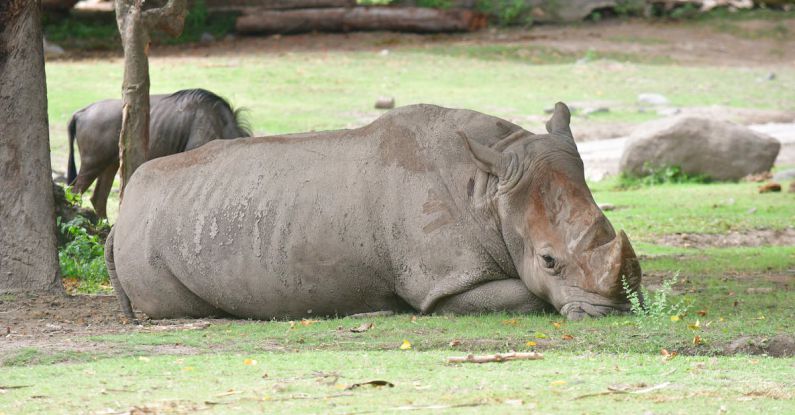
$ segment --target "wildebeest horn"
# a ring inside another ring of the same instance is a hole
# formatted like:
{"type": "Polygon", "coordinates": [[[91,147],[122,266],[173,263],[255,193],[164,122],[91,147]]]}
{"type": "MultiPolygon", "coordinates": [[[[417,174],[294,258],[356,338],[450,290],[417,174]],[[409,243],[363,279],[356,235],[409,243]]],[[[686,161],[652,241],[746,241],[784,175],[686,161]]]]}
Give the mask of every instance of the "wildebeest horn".
{"type": "Polygon", "coordinates": [[[551,118],[546,124],[546,128],[549,133],[563,135],[569,137],[573,137],[570,128],[570,122],[571,116],[569,108],[563,102],[558,102],[555,106],[553,114],[551,118]]]}

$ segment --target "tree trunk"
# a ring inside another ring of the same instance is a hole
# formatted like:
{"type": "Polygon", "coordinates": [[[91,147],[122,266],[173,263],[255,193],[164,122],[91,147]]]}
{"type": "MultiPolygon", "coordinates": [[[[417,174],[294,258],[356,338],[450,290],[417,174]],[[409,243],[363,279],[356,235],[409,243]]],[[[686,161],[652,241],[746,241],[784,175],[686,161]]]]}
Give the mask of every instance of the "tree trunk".
{"type": "Polygon", "coordinates": [[[241,16],[236,21],[236,31],[243,33],[294,33],[316,31],[340,32],[356,30],[384,30],[427,33],[473,31],[486,27],[486,19],[484,15],[468,10],[443,10],[427,8],[397,7],[356,7],[354,8],[332,8],[277,11],[260,11],[255,14],[241,16]]]}
{"type": "Polygon", "coordinates": [[[120,200],[123,200],[124,189],[135,170],[146,161],[149,137],[149,87],[148,52],[150,44],[150,32],[156,28],[177,37],[182,30],[186,13],[186,0],[170,0],[162,7],[143,10],[143,0],[115,0],[115,6],[117,23],[122,40],[124,52],[124,75],[122,89],[122,126],[119,145],[120,157],[121,185],[120,200]]]}
{"type": "Polygon", "coordinates": [[[206,7],[211,10],[237,10],[264,9],[280,10],[291,9],[318,8],[339,7],[352,7],[356,6],[356,0],[206,0],[206,7]]]}
{"type": "Polygon", "coordinates": [[[49,291],[62,291],[56,245],[54,208],[49,145],[46,89],[40,2],[27,0],[1,0],[0,5],[0,292],[49,291]]]}

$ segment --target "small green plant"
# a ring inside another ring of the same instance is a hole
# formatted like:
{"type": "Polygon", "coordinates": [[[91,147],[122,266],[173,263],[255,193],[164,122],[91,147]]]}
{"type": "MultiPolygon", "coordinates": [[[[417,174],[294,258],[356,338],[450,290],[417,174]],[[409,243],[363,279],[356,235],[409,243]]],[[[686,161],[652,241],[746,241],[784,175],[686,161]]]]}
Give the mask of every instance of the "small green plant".
{"type": "Polygon", "coordinates": [[[504,26],[531,25],[533,21],[529,5],[523,0],[479,0],[476,7],[483,12],[493,16],[499,26],[504,26]]]}
{"type": "Polygon", "coordinates": [[[622,174],[619,176],[617,188],[628,189],[640,187],[667,184],[702,183],[710,183],[709,177],[704,175],[689,175],[682,171],[681,167],[677,166],[659,166],[646,162],[643,167],[644,174],[640,176],[622,174]]]}
{"type": "Polygon", "coordinates": [[[87,219],[81,216],[77,216],[68,222],[62,222],[60,216],[57,220],[57,224],[62,233],[66,234],[71,240],[59,252],[59,259],[62,278],[67,279],[73,279],[77,281],[77,292],[94,293],[107,290],[109,279],[104,259],[104,246],[95,228],[108,228],[109,226],[106,221],[101,221],[96,227],[87,219]]]}
{"type": "Polygon", "coordinates": [[[672,288],[678,281],[679,274],[678,272],[669,279],[664,279],[660,288],[652,293],[642,286],[637,291],[631,288],[626,278],[622,278],[622,282],[623,288],[626,293],[631,305],[631,309],[639,326],[646,332],[658,331],[669,323],[678,321],[682,316],[686,314],[690,306],[683,298],[674,303],[668,298],[672,293],[672,288]]]}

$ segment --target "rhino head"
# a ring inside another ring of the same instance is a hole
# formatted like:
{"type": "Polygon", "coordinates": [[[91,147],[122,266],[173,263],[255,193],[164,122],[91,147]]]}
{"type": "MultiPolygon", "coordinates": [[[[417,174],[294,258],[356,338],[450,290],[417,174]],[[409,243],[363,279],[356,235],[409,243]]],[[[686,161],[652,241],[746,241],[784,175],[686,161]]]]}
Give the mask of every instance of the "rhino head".
{"type": "Polygon", "coordinates": [[[464,133],[460,133],[478,169],[488,174],[489,188],[486,199],[491,211],[498,215],[500,231],[518,274],[531,292],[548,302],[569,319],[579,319],[586,316],[601,316],[612,313],[629,311],[630,307],[623,285],[624,278],[635,292],[639,286],[641,278],[640,264],[624,231],[617,233],[595,202],[585,181],[583,165],[570,129],[570,111],[564,103],[557,103],[552,117],[546,124],[548,134],[534,135],[521,130],[489,147],[468,138],[464,133]]]}

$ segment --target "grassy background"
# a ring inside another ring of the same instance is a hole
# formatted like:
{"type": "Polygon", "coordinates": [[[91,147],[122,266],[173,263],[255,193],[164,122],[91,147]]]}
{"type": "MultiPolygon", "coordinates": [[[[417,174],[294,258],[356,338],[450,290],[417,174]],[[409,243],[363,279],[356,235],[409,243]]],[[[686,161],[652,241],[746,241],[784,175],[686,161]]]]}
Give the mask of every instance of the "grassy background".
{"type": "MultiPolygon", "coordinates": [[[[795,223],[793,194],[757,194],[755,184],[680,184],[621,190],[610,180],[591,185],[596,201],[618,206],[607,214],[615,227],[626,229],[641,257],[647,285],[655,288],[662,279],[680,273],[675,299],[688,302],[692,310],[676,322],[663,315],[657,329],[642,329],[634,317],[615,317],[566,323],[559,315],[398,316],[370,319],[375,328],[357,335],[349,331],[363,320],[333,319],[304,324],[283,322],[216,322],[205,330],[105,335],[83,340],[95,346],[82,351],[51,352],[31,346],[0,358],[0,414],[43,413],[82,413],[133,408],[182,413],[299,412],[348,413],[400,412],[543,413],[638,413],[795,412],[794,359],[775,359],[762,356],[720,357],[726,344],[742,335],[770,336],[795,332],[795,295],[792,291],[795,247],[723,248],[684,248],[655,245],[655,236],[677,232],[723,233],[763,228],[781,229],[795,223]],[[546,360],[484,365],[446,365],[444,357],[472,352],[532,351],[545,351],[546,360]],[[346,385],[377,379],[392,381],[395,388],[343,390],[346,385]],[[609,394],[607,386],[622,384],[635,391],[669,382],[666,387],[647,393],[609,394]],[[659,355],[661,348],[681,353],[672,360],[659,355]],[[405,339],[412,343],[412,350],[398,350],[405,339]]],[[[379,95],[395,95],[398,106],[421,102],[481,110],[538,131],[546,109],[557,101],[613,102],[610,113],[592,116],[591,121],[640,122],[657,116],[635,107],[637,93],[664,93],[676,106],[724,105],[733,107],[795,110],[795,68],[776,68],[776,82],[757,82],[769,69],[709,66],[679,67],[662,57],[590,53],[581,56],[529,45],[493,45],[392,47],[385,57],[376,45],[371,51],[256,53],[218,57],[154,57],[151,62],[153,94],[198,87],[210,89],[245,107],[255,131],[269,134],[361,126],[381,113],[371,108],[379,95]]],[[[47,62],[49,109],[54,168],[64,170],[66,160],[66,123],[72,112],[96,100],[119,96],[122,62],[114,59],[47,62]]],[[[732,21],[704,21],[734,31],[732,21]]],[[[574,117],[574,134],[582,118],[574,117]]]]}

